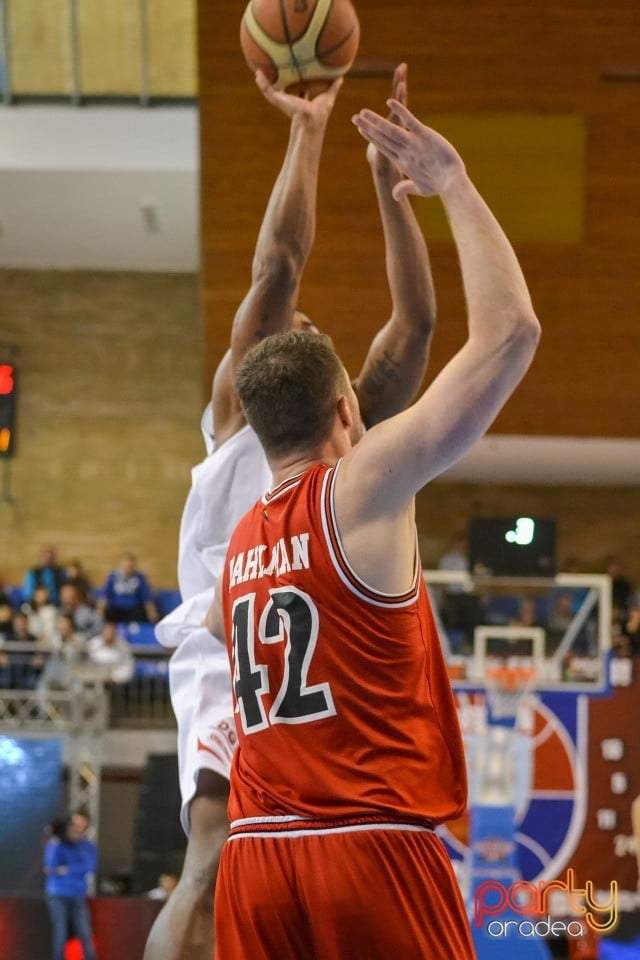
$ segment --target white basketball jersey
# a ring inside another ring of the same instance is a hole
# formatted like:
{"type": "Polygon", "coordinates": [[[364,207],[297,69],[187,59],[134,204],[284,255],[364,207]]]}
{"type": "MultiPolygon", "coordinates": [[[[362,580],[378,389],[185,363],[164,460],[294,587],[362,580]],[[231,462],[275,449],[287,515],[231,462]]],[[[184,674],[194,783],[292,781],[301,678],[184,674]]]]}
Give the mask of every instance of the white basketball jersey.
{"type": "Polygon", "coordinates": [[[230,537],[238,522],[271,485],[272,474],[256,434],[248,425],[219,447],[215,447],[211,403],[201,419],[208,456],[192,470],[192,485],[185,504],[181,523],[179,543],[178,578],[182,599],[186,600],[210,588],[221,572],[230,537]]]}

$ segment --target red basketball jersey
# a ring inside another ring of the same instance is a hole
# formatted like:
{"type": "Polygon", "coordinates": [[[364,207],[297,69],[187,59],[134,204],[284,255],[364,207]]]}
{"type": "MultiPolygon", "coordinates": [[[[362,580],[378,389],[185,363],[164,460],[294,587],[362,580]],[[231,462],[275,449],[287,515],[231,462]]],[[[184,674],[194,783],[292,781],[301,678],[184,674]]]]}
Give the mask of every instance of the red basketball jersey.
{"type": "Polygon", "coordinates": [[[411,590],[402,595],[384,595],[369,588],[352,570],[342,549],[333,511],[333,490],[338,467],[319,465],[275,488],[242,519],[231,538],[225,566],[223,604],[233,682],[239,747],[233,761],[229,812],[231,821],[256,820],[275,829],[298,820],[337,820],[372,817],[404,822],[426,819],[436,823],[459,816],[466,803],[466,770],[455,704],[419,564],[411,590]]]}

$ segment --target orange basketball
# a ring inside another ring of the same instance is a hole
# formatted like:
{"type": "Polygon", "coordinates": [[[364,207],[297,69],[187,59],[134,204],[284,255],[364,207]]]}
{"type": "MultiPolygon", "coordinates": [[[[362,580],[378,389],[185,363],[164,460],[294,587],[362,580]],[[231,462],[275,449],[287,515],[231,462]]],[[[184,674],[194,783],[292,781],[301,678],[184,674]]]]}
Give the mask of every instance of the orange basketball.
{"type": "Polygon", "coordinates": [[[261,69],[268,79],[282,88],[304,88],[318,81],[325,86],[348,71],[357,53],[359,41],[359,22],[351,0],[250,0],[242,20],[240,35],[241,47],[251,72],[261,69]]]}

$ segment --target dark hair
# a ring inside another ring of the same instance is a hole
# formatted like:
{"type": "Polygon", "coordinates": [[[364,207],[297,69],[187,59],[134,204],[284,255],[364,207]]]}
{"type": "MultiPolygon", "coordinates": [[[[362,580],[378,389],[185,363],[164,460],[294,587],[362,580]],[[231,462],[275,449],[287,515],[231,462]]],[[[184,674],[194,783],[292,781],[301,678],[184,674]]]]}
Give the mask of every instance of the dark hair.
{"type": "Polygon", "coordinates": [[[62,818],[58,817],[51,821],[48,831],[50,836],[62,841],[66,840],[68,824],[68,818],[62,818]]]}
{"type": "Polygon", "coordinates": [[[300,331],[290,331],[269,337],[250,349],[244,358],[237,372],[236,385],[246,419],[255,431],[268,456],[281,456],[300,450],[306,450],[326,440],[330,435],[334,419],[336,400],[341,393],[346,392],[347,384],[344,369],[328,336],[300,331]]]}

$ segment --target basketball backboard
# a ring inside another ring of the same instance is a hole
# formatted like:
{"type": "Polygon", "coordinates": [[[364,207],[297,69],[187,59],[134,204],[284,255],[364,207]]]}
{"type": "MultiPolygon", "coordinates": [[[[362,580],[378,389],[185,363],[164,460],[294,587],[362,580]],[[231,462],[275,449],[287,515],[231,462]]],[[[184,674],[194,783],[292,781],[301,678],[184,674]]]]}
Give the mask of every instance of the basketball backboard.
{"type": "Polygon", "coordinates": [[[536,669],[535,687],[541,691],[566,690],[595,694],[608,690],[608,663],[611,644],[611,580],[606,575],[562,574],[547,578],[474,576],[464,572],[426,570],[424,574],[454,689],[483,689],[486,666],[516,666],[536,669]]]}

